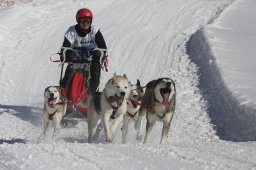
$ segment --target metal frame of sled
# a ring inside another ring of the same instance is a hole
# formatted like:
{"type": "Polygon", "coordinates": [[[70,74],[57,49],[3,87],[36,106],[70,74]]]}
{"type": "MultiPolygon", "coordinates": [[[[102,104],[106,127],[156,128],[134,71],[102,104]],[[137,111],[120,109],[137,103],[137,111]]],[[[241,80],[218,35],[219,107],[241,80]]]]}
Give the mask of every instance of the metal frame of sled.
{"type": "MultiPolygon", "coordinates": [[[[73,51],[75,50],[69,47],[63,47],[61,48],[62,52],[62,60],[52,60],[51,56],[50,59],[53,62],[60,62],[61,70],[60,79],[60,83],[64,76],[63,74],[64,68],[65,63],[74,63],[74,74],[72,75],[74,76],[75,72],[78,72],[82,70],[83,72],[86,71],[88,76],[84,76],[85,80],[83,81],[88,81],[90,78],[90,65],[91,61],[66,61],[67,59],[66,52],[69,50],[73,51]]],[[[84,98],[80,98],[79,100],[75,102],[68,100],[68,96],[67,99],[67,108],[66,112],[67,114],[79,112],[80,113],[85,113],[87,112],[87,108],[83,107],[80,104],[79,106],[80,101],[86,99],[88,96],[88,85],[85,86],[86,92],[87,93],[86,96],[84,98]]],[[[106,49],[96,48],[92,50],[98,50],[101,52],[100,61],[101,66],[103,65],[102,60],[105,55],[103,54],[107,54],[107,50],[106,49]]],[[[73,77],[72,78],[71,84],[73,82],[73,78],[75,77],[73,77]]],[[[87,84],[89,83],[83,82],[87,84]]],[[[59,54],[60,56],[60,53],[56,53],[59,54]]],[[[103,66],[102,69],[104,69],[103,66]]]]}

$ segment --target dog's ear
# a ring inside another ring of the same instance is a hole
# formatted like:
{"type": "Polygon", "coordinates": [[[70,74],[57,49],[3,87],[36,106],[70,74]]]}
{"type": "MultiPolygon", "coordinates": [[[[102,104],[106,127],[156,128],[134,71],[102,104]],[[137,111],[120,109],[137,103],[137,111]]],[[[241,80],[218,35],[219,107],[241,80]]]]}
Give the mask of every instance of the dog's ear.
{"type": "Polygon", "coordinates": [[[45,88],[44,92],[48,91],[48,89],[52,86],[47,86],[49,87],[45,88]]]}
{"type": "Polygon", "coordinates": [[[132,88],[132,84],[129,80],[128,82],[130,90],[132,88]]]}
{"type": "Polygon", "coordinates": [[[113,78],[116,78],[117,76],[117,74],[115,72],[113,75],[113,78]]]}
{"type": "MultiPolygon", "coordinates": [[[[144,93],[143,87],[141,86],[140,81],[141,80],[137,79],[137,85],[136,83],[137,88],[141,93],[144,93]]],[[[143,94],[143,95],[144,95],[145,94],[143,94]]]]}
{"type": "Polygon", "coordinates": [[[113,79],[114,78],[112,78],[108,80],[107,84],[111,83],[112,85],[113,79]]]}
{"type": "Polygon", "coordinates": [[[175,83],[173,79],[171,79],[171,80],[173,84],[175,89],[175,83]]]}
{"type": "Polygon", "coordinates": [[[140,85],[141,87],[140,82],[138,78],[137,81],[136,85],[140,87],[140,85]]]}
{"type": "Polygon", "coordinates": [[[46,94],[47,90],[48,91],[51,86],[49,86],[45,88],[44,93],[44,97],[46,98],[47,97],[46,94]]]}
{"type": "Polygon", "coordinates": [[[126,74],[124,74],[123,76],[127,81],[128,79],[128,78],[126,74]]]}

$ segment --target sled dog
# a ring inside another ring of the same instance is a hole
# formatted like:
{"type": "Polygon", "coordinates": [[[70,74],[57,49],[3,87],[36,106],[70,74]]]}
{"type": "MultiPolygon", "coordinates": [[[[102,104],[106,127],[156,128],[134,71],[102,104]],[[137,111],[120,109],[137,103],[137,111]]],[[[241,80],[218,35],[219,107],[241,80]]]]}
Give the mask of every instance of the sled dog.
{"type": "Polygon", "coordinates": [[[46,88],[44,92],[44,100],[43,119],[43,125],[44,123],[43,130],[43,134],[45,138],[47,130],[47,129],[49,125],[50,121],[52,121],[54,125],[54,128],[52,138],[55,141],[60,131],[60,124],[63,116],[65,115],[67,106],[64,98],[61,94],[58,86],[50,86],[46,88]]]}
{"type": "Polygon", "coordinates": [[[147,119],[146,128],[146,132],[144,140],[144,144],[148,143],[150,133],[154,125],[157,120],[163,122],[162,134],[160,143],[163,144],[165,143],[169,135],[169,131],[172,119],[174,114],[176,101],[176,93],[175,84],[173,80],[169,78],[158,78],[160,79],[150,81],[146,86],[145,94],[139,111],[139,116],[135,124],[135,128],[138,129],[140,126],[142,118],[143,115],[146,114],[146,121],[147,119]]]}
{"type": "Polygon", "coordinates": [[[94,97],[91,101],[88,110],[88,142],[90,143],[98,139],[100,130],[103,126],[105,133],[107,142],[112,142],[113,134],[115,133],[116,129],[119,124],[123,119],[123,115],[126,113],[128,96],[131,90],[131,85],[128,81],[128,79],[125,74],[122,76],[115,73],[111,79],[106,83],[105,87],[102,92],[97,95],[99,99],[97,105],[97,97],[94,97]],[[110,119],[113,119],[112,125],[110,127],[109,123],[110,119]],[[100,125],[98,123],[101,118],[100,125]]]}
{"type": "MultiPolygon", "coordinates": [[[[133,123],[138,117],[138,112],[141,105],[141,101],[144,95],[144,93],[143,88],[142,88],[139,80],[137,80],[137,83],[132,85],[131,87],[131,91],[128,98],[127,105],[127,111],[125,115],[124,116],[122,130],[122,142],[123,144],[126,143],[127,139],[127,136],[129,124],[132,120],[133,123]]],[[[140,135],[140,131],[141,129],[139,127],[137,134],[138,137],[140,135]]]]}

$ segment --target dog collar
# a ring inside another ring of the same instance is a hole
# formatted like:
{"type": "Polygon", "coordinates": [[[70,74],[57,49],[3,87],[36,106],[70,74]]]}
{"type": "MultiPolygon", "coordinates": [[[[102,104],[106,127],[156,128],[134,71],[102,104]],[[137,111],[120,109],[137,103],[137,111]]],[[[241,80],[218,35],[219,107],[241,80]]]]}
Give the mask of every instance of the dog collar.
{"type": "Polygon", "coordinates": [[[48,114],[48,118],[49,120],[53,120],[53,116],[54,116],[58,109],[58,107],[52,114],[48,114]]]}
{"type": "Polygon", "coordinates": [[[133,114],[129,112],[127,112],[128,115],[134,119],[135,119],[136,114],[137,116],[138,111],[137,111],[133,114]]]}

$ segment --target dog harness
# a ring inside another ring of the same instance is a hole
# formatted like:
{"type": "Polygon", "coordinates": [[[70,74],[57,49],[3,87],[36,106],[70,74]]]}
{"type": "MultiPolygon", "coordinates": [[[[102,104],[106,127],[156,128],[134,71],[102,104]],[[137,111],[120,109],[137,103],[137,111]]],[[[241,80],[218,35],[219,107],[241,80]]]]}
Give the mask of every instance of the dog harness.
{"type": "Polygon", "coordinates": [[[117,96],[108,96],[110,97],[106,97],[107,101],[109,102],[113,110],[113,111],[110,117],[111,119],[115,119],[115,115],[118,108],[122,103],[123,101],[123,97],[117,96]],[[117,107],[114,106],[110,103],[115,103],[113,102],[117,102],[117,107]]]}
{"type": "Polygon", "coordinates": [[[51,114],[48,114],[48,118],[49,120],[53,120],[53,116],[54,116],[58,109],[58,107],[55,112],[51,114]]]}
{"type": "MultiPolygon", "coordinates": [[[[131,98],[129,98],[128,101],[132,103],[133,107],[136,108],[137,106],[141,106],[141,103],[131,98]]],[[[127,111],[127,113],[131,118],[135,119],[136,114],[137,116],[138,111],[134,112],[136,113],[131,113],[127,111]]]]}
{"type": "MultiPolygon", "coordinates": [[[[57,107],[55,111],[53,113],[49,113],[48,115],[48,119],[51,120],[53,120],[53,118],[55,114],[58,110],[59,107],[57,107]]],[[[66,103],[62,100],[64,99],[61,99],[61,102],[55,103],[54,106],[56,105],[60,105],[66,103]]]]}

